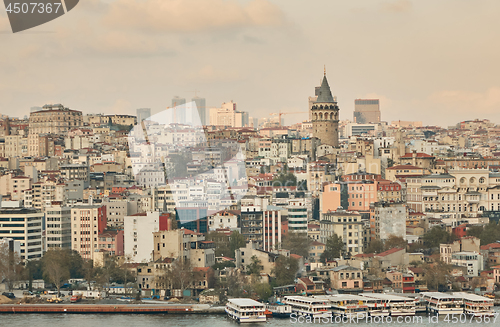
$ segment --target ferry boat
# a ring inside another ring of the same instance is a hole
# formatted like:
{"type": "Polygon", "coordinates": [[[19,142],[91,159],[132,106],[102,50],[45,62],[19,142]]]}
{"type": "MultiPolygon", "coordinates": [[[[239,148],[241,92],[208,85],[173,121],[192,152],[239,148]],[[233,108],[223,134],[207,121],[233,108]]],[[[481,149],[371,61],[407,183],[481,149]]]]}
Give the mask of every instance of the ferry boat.
{"type": "Polygon", "coordinates": [[[474,294],[462,292],[457,292],[452,294],[463,299],[463,309],[465,314],[472,315],[475,317],[482,317],[486,316],[490,317],[494,316],[495,313],[493,309],[494,300],[492,299],[474,294]]]}
{"type": "Polygon", "coordinates": [[[338,295],[316,296],[314,297],[320,300],[323,300],[330,304],[332,313],[336,316],[345,317],[349,318],[354,317],[361,319],[368,317],[368,307],[365,301],[367,299],[356,295],[344,294],[340,294],[338,295]]]}
{"type": "Polygon", "coordinates": [[[409,293],[404,295],[414,299],[415,303],[415,312],[418,313],[426,313],[427,311],[427,303],[420,294],[421,293],[409,293]]]}
{"type": "Polygon", "coordinates": [[[422,292],[423,299],[427,302],[427,311],[432,313],[443,314],[443,315],[450,314],[456,314],[458,315],[464,312],[462,305],[463,305],[463,299],[459,297],[452,294],[439,292],[422,292]]]}
{"type": "Polygon", "coordinates": [[[286,304],[291,306],[291,311],[299,316],[310,316],[314,318],[330,318],[332,314],[330,308],[330,304],[324,300],[314,298],[310,297],[300,296],[285,296],[282,302],[286,304]]]}
{"type": "Polygon", "coordinates": [[[278,303],[274,303],[266,304],[266,311],[267,311],[271,312],[271,316],[273,317],[282,318],[288,318],[292,312],[292,308],[290,305],[277,302],[278,303]]]}
{"type": "Polygon", "coordinates": [[[266,322],[265,307],[262,303],[251,299],[245,298],[237,298],[235,299],[229,299],[226,305],[225,311],[230,318],[235,320],[241,323],[247,323],[266,322]]]}
{"type": "MultiPolygon", "coordinates": [[[[379,315],[385,315],[387,308],[389,311],[389,316],[414,316],[416,311],[415,306],[415,300],[411,298],[407,297],[389,294],[381,293],[362,293],[361,296],[369,298],[376,299],[381,302],[376,304],[385,307],[379,315]]],[[[374,311],[374,315],[376,315],[378,311],[374,311]]]]}
{"type": "Polygon", "coordinates": [[[375,298],[366,297],[362,297],[367,306],[367,310],[368,314],[370,317],[383,316],[389,316],[390,314],[389,306],[387,306],[387,304],[385,300],[383,300],[375,298]]]}

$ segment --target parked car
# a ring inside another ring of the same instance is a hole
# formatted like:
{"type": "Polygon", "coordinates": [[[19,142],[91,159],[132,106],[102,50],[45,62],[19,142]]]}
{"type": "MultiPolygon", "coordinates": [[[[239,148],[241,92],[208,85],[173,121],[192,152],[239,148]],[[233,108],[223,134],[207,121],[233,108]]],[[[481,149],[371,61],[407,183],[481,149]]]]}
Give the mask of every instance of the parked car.
{"type": "Polygon", "coordinates": [[[48,293],[46,294],[53,295],[59,293],[55,290],[50,290],[46,292],[48,293]]]}
{"type": "Polygon", "coordinates": [[[13,299],[15,298],[15,295],[11,292],[3,292],[2,295],[8,298],[13,299]]]}
{"type": "Polygon", "coordinates": [[[31,291],[23,291],[23,295],[29,295],[30,296],[35,294],[31,291]]]}

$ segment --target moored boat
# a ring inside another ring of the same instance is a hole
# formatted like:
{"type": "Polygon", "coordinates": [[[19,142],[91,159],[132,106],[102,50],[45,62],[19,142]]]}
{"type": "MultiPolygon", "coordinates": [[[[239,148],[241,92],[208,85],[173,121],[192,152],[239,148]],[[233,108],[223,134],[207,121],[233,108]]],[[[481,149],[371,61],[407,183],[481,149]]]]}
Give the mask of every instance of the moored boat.
{"type": "Polygon", "coordinates": [[[454,314],[458,315],[464,313],[463,306],[463,299],[459,297],[449,293],[435,292],[423,292],[419,294],[421,294],[427,305],[427,311],[432,313],[436,313],[440,315],[454,314]]]}
{"type": "Polygon", "coordinates": [[[266,304],[266,311],[270,312],[272,317],[281,318],[288,318],[292,312],[292,309],[290,305],[281,303],[268,303],[270,304],[266,304]]]}
{"type": "Polygon", "coordinates": [[[229,299],[226,305],[225,311],[230,318],[235,320],[241,323],[245,323],[266,322],[265,307],[262,303],[251,299],[243,298],[237,298],[235,299],[229,299]]]}
{"type": "Polygon", "coordinates": [[[285,304],[290,305],[291,307],[292,314],[296,314],[298,316],[310,316],[314,318],[330,318],[332,314],[330,308],[330,304],[323,300],[302,296],[285,296],[282,302],[285,304]]]}
{"type": "Polygon", "coordinates": [[[318,299],[324,300],[330,303],[333,315],[337,316],[350,318],[353,317],[360,319],[366,318],[368,315],[368,305],[364,302],[366,299],[357,295],[343,294],[338,295],[318,296],[314,297],[318,299]]]}
{"type": "MultiPolygon", "coordinates": [[[[411,316],[415,315],[415,300],[411,298],[403,296],[381,293],[362,293],[361,296],[369,298],[376,299],[380,300],[380,303],[377,303],[377,307],[378,305],[384,306],[383,314],[385,314],[385,310],[389,309],[389,316],[411,316]]],[[[374,314],[376,316],[376,310],[374,314]]]]}
{"type": "Polygon", "coordinates": [[[487,316],[492,317],[495,313],[493,309],[494,300],[489,298],[470,293],[460,292],[456,292],[452,294],[463,299],[463,309],[465,314],[472,315],[475,317],[482,317],[487,316]]]}

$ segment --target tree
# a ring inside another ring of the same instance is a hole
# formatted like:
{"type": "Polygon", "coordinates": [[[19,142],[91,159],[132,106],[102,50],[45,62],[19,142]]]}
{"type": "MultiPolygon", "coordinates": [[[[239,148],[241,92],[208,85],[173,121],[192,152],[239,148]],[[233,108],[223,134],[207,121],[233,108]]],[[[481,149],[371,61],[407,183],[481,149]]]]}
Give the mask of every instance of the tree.
{"type": "Polygon", "coordinates": [[[295,277],[299,267],[297,260],[291,257],[288,257],[281,255],[275,260],[275,265],[272,271],[276,278],[275,283],[279,286],[294,284],[295,277]]]}
{"type": "Polygon", "coordinates": [[[7,286],[9,291],[13,291],[14,283],[19,280],[21,276],[23,271],[23,267],[18,253],[13,251],[9,249],[8,244],[2,243],[0,246],[0,281],[4,281],[7,286]]]}
{"type": "Polygon", "coordinates": [[[251,262],[250,264],[246,266],[246,270],[247,274],[252,276],[252,281],[255,282],[259,280],[260,278],[260,274],[261,272],[264,268],[261,261],[257,256],[253,255],[251,258],[251,262]]]}
{"type": "Polygon", "coordinates": [[[429,290],[439,290],[446,286],[450,278],[451,274],[451,266],[441,261],[439,261],[433,264],[428,264],[426,263],[422,265],[424,273],[424,279],[426,282],[429,290]]]}
{"type": "Polygon", "coordinates": [[[384,246],[385,250],[389,250],[395,248],[405,248],[406,250],[407,244],[406,240],[402,237],[399,237],[395,235],[391,234],[385,242],[384,246]]]}
{"type": "Polygon", "coordinates": [[[46,252],[43,258],[43,275],[45,279],[46,279],[55,286],[57,290],[60,296],[60,289],[64,282],[70,278],[70,272],[69,263],[68,252],[58,248],[54,248],[46,252]]]}
{"type": "Polygon", "coordinates": [[[372,239],[374,240],[371,240],[368,246],[364,252],[367,253],[376,253],[374,254],[380,253],[384,251],[384,244],[381,240],[377,239],[372,239]]]}
{"type": "Polygon", "coordinates": [[[265,301],[266,301],[273,295],[271,286],[267,283],[259,283],[254,286],[254,292],[256,293],[260,300],[265,301]]]}
{"type": "Polygon", "coordinates": [[[289,173],[285,174],[283,173],[273,179],[272,184],[274,186],[296,186],[297,184],[297,178],[293,173],[289,173]]]}
{"type": "Polygon", "coordinates": [[[230,236],[227,235],[223,233],[219,233],[214,231],[206,233],[206,240],[209,241],[213,241],[215,246],[215,256],[218,257],[225,256],[229,257],[234,258],[234,249],[232,252],[231,247],[230,240],[230,236]]]}
{"type": "Polygon", "coordinates": [[[188,287],[190,283],[194,281],[194,275],[192,267],[189,260],[176,259],[169,268],[165,269],[164,276],[167,285],[174,289],[181,289],[182,291],[188,287]]]}
{"type": "Polygon", "coordinates": [[[283,238],[282,242],[281,247],[290,251],[290,253],[299,255],[305,258],[308,257],[308,253],[309,247],[312,241],[308,238],[307,233],[298,233],[290,232],[283,238]]]}
{"type": "Polygon", "coordinates": [[[338,235],[334,234],[327,239],[325,249],[323,253],[321,254],[320,259],[321,262],[331,261],[335,259],[335,258],[339,258],[342,252],[344,245],[343,241],[342,240],[338,235]]]}
{"type": "Polygon", "coordinates": [[[500,240],[500,225],[495,223],[494,221],[490,221],[490,223],[486,226],[472,226],[467,229],[467,236],[474,236],[480,239],[481,245],[485,245],[496,242],[496,241],[500,240]]]}
{"type": "Polygon", "coordinates": [[[449,233],[444,229],[439,226],[435,226],[425,234],[424,234],[423,238],[424,244],[425,247],[430,249],[434,248],[438,248],[440,244],[444,243],[448,243],[455,240],[456,236],[453,234],[449,233]]]}
{"type": "Polygon", "coordinates": [[[230,236],[229,240],[229,244],[230,254],[227,255],[231,255],[232,258],[236,257],[235,256],[235,250],[241,248],[245,247],[246,243],[244,237],[244,236],[237,231],[233,231],[230,236]]]}

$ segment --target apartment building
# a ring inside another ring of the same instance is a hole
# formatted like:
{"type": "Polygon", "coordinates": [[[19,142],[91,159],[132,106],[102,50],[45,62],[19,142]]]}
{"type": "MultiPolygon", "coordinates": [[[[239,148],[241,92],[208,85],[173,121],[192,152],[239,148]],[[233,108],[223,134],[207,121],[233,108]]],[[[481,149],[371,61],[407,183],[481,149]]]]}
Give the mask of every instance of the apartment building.
{"type": "Polygon", "coordinates": [[[0,209],[0,238],[9,238],[20,242],[20,258],[22,261],[41,258],[43,253],[42,236],[42,225],[44,218],[44,214],[38,210],[26,208],[23,208],[21,201],[2,201],[0,209]]]}
{"type": "Polygon", "coordinates": [[[76,206],[71,209],[71,225],[72,245],[72,249],[80,253],[83,259],[94,259],[94,253],[99,251],[98,244],[98,235],[104,231],[107,225],[107,221],[106,206],[102,205],[89,205],[85,206],[76,206]]]}
{"type": "Polygon", "coordinates": [[[333,236],[335,234],[343,240],[344,244],[344,251],[354,256],[355,255],[363,253],[364,246],[367,241],[366,236],[367,230],[360,214],[356,212],[351,212],[343,210],[339,210],[337,211],[331,212],[324,214],[320,222],[320,242],[326,244],[329,237],[333,236]]]}
{"type": "Polygon", "coordinates": [[[64,248],[71,249],[72,239],[71,227],[72,223],[71,216],[71,208],[61,205],[61,203],[54,202],[50,205],[44,207],[45,217],[45,251],[54,248],[64,248]]]}
{"type": "Polygon", "coordinates": [[[57,104],[53,105],[45,105],[41,110],[30,113],[29,124],[29,134],[56,134],[63,135],[73,128],[81,127],[83,124],[82,112],[66,108],[61,104],[57,104]]]}

